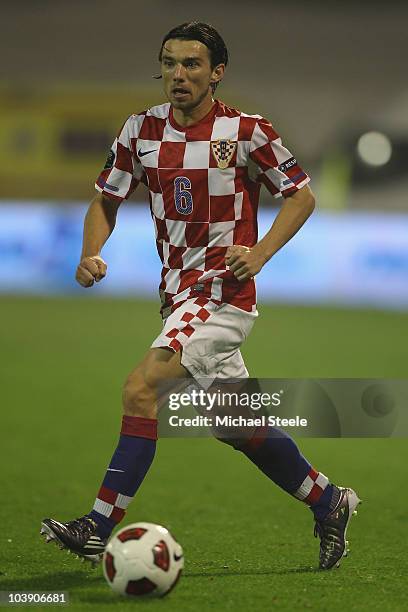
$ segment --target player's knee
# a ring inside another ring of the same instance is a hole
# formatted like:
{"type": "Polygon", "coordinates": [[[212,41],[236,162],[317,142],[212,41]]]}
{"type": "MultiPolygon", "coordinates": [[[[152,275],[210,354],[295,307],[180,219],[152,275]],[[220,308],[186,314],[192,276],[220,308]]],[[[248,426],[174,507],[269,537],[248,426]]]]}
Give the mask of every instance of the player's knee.
{"type": "Polygon", "coordinates": [[[139,416],[147,418],[156,418],[156,395],[154,391],[146,382],[144,377],[141,372],[137,370],[129,375],[124,385],[122,398],[124,413],[131,416],[139,416]]]}

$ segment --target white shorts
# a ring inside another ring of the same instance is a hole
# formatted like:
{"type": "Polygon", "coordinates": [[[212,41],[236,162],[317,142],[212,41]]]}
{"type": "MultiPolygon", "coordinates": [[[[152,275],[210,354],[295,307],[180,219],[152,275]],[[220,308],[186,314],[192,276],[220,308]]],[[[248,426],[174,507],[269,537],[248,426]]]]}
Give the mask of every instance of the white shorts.
{"type": "Polygon", "coordinates": [[[245,311],[225,303],[219,305],[206,298],[194,298],[187,300],[166,319],[161,333],[152,344],[151,348],[163,347],[182,352],[181,363],[195,379],[210,378],[247,378],[249,375],[239,349],[250,332],[258,313],[245,311]]]}

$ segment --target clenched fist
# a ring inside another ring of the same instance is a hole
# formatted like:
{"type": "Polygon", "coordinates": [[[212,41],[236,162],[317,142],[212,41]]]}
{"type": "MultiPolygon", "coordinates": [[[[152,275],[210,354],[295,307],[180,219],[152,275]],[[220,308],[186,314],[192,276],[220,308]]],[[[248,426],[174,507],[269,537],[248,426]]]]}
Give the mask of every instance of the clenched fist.
{"type": "Polygon", "coordinates": [[[261,269],[265,263],[265,258],[254,248],[250,248],[246,246],[239,245],[229,246],[226,252],[226,256],[225,260],[228,267],[239,281],[247,280],[254,277],[261,269]]]}
{"type": "Polygon", "coordinates": [[[103,259],[99,256],[94,256],[90,257],[84,257],[81,261],[77,268],[76,275],[76,279],[79,284],[87,288],[92,286],[94,282],[98,282],[105,277],[107,269],[107,265],[103,259]]]}

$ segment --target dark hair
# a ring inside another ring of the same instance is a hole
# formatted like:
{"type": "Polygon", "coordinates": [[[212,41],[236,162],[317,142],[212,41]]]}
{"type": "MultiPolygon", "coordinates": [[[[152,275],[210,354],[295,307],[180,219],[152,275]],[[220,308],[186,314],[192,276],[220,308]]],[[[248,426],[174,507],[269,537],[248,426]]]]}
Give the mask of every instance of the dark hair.
{"type": "Polygon", "coordinates": [[[211,69],[222,63],[227,65],[228,61],[228,51],[224,41],[218,32],[210,25],[206,23],[195,21],[187,22],[177,26],[167,33],[162,42],[158,60],[161,61],[163,48],[166,42],[171,39],[196,40],[204,44],[209,49],[211,69]]]}

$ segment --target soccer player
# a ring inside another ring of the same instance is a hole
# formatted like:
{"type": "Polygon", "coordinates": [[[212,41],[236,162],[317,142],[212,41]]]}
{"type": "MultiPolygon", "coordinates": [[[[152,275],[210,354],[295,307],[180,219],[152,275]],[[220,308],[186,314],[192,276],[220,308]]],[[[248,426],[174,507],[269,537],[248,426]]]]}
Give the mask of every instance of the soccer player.
{"type": "MultiPolygon", "coordinates": [[[[165,36],[159,54],[164,90],[168,102],[130,116],[115,139],[104,168],[96,182],[97,193],[85,217],[82,253],[76,276],[82,287],[89,287],[106,276],[107,266],[99,254],[115,226],[117,210],[141,182],[148,186],[157,247],[163,266],[160,288],[163,328],[142,361],[128,376],[123,391],[123,417],[118,445],[109,464],[92,509],[83,517],[65,523],[44,518],[41,531],[48,541],[55,540],[60,546],[92,561],[98,561],[112,531],[120,521],[146,475],[154,458],[157,436],[157,388],[161,381],[181,378],[244,379],[249,376],[239,350],[257,316],[254,278],[268,261],[302,226],[314,209],[314,197],[309,187],[309,178],[283,144],[270,122],[258,115],[250,115],[229,107],[213,97],[229,61],[225,42],[214,28],[205,23],[191,22],[176,27],[165,36]],[[283,196],[283,203],[271,228],[261,240],[257,240],[257,209],[261,183],[276,197],[283,196]]],[[[250,438],[225,440],[255,464],[269,479],[312,509],[315,522],[315,535],[320,537],[319,567],[327,570],[338,564],[347,551],[345,537],[350,518],[360,500],[352,489],[335,486],[324,474],[313,468],[287,433],[268,427],[255,430],[250,438]]]]}

